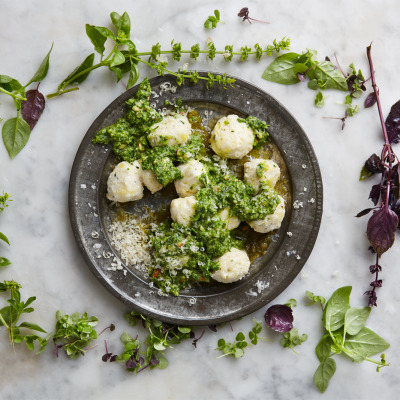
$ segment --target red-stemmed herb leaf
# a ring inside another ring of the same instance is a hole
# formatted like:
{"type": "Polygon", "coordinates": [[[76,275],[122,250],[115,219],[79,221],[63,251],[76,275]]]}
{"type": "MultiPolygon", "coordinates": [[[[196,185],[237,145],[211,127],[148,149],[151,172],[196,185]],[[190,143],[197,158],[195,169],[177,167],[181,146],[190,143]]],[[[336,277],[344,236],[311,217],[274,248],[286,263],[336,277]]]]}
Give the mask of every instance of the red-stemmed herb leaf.
{"type": "Polygon", "coordinates": [[[28,124],[32,130],[35,126],[43,112],[45,107],[45,99],[43,94],[38,90],[40,84],[36,87],[38,88],[30,90],[26,92],[26,96],[27,100],[22,102],[21,109],[22,115],[24,119],[28,124]]]}
{"type": "Polygon", "coordinates": [[[374,153],[369,157],[365,163],[365,167],[368,168],[366,169],[372,173],[378,173],[382,172],[383,169],[381,164],[381,160],[379,156],[378,156],[374,153]]]}
{"type": "Polygon", "coordinates": [[[368,222],[367,229],[367,236],[370,243],[374,250],[380,256],[385,252],[393,245],[395,237],[395,232],[399,223],[399,219],[396,213],[387,207],[383,207],[379,210],[374,212],[368,222]]]}
{"type": "Polygon", "coordinates": [[[369,208],[365,209],[360,212],[355,216],[357,217],[361,217],[366,215],[371,211],[375,209],[373,208],[369,208]]]}
{"type": "Polygon", "coordinates": [[[395,144],[399,142],[400,140],[400,100],[393,105],[389,114],[387,118],[386,119],[385,124],[388,135],[389,143],[391,144],[395,144]]]}

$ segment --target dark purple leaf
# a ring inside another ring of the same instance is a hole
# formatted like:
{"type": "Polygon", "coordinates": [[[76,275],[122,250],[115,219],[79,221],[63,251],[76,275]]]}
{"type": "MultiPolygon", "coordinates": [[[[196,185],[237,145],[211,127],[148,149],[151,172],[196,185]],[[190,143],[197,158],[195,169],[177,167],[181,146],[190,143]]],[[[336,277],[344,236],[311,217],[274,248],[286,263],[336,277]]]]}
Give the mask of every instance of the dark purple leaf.
{"type": "Polygon", "coordinates": [[[374,153],[366,160],[365,165],[366,169],[372,173],[378,173],[382,172],[383,168],[382,169],[381,159],[379,156],[374,153]]]}
{"type": "Polygon", "coordinates": [[[268,326],[272,329],[279,332],[289,332],[293,327],[293,322],[294,318],[293,317],[292,310],[289,306],[285,305],[274,305],[267,309],[265,316],[265,321],[268,326]]]}
{"type": "Polygon", "coordinates": [[[375,208],[368,208],[366,209],[365,209],[357,214],[356,217],[361,217],[367,215],[370,211],[374,209],[375,208]]]}
{"type": "Polygon", "coordinates": [[[373,106],[377,101],[376,95],[374,91],[367,96],[367,97],[364,103],[364,107],[367,108],[369,108],[373,106]]]}
{"type": "Polygon", "coordinates": [[[381,191],[381,185],[379,184],[375,184],[377,185],[373,185],[369,195],[370,200],[371,199],[375,206],[376,206],[379,200],[381,191]]]}
{"type": "Polygon", "coordinates": [[[35,126],[43,112],[45,107],[45,98],[43,94],[38,90],[39,85],[35,90],[30,90],[26,92],[26,96],[27,100],[22,102],[21,108],[22,116],[28,124],[32,131],[35,126]]]}
{"type": "Polygon", "coordinates": [[[248,16],[249,12],[248,8],[247,7],[243,7],[245,8],[242,8],[238,14],[239,17],[244,17],[248,16]]]}
{"type": "Polygon", "coordinates": [[[137,363],[134,357],[132,355],[126,362],[126,368],[128,369],[132,369],[136,368],[137,364],[137,363]]]}
{"type": "Polygon", "coordinates": [[[390,144],[394,144],[399,142],[400,140],[400,100],[393,105],[389,114],[387,118],[386,119],[385,124],[388,136],[389,142],[390,144]]]}
{"type": "Polygon", "coordinates": [[[393,245],[395,237],[395,233],[399,220],[399,218],[396,213],[388,208],[383,207],[379,210],[374,212],[368,222],[367,229],[367,236],[369,241],[371,245],[374,249],[376,253],[380,256],[385,252],[393,245]]]}
{"type": "Polygon", "coordinates": [[[217,332],[217,325],[209,325],[208,327],[211,331],[216,332],[217,332]]]}
{"type": "Polygon", "coordinates": [[[374,264],[376,265],[371,265],[370,267],[370,271],[372,274],[377,272],[382,271],[382,267],[380,265],[374,264]]]}

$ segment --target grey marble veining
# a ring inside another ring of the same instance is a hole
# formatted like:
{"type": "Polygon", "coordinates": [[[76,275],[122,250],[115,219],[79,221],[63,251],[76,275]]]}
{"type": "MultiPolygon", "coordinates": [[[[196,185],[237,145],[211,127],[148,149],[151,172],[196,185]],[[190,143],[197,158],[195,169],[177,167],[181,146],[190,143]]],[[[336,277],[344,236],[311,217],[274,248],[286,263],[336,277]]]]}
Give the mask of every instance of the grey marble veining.
{"type": "MultiPolygon", "coordinates": [[[[321,228],[314,250],[299,276],[273,303],[285,303],[290,297],[299,300],[294,312],[296,328],[310,336],[295,353],[279,346],[280,335],[264,330],[264,336],[271,340],[247,349],[243,359],[215,358],[220,354],[214,350],[220,336],[233,341],[237,332],[251,330],[252,318],[262,321],[264,309],[233,323],[233,333],[228,325],[215,334],[208,330],[196,349],[188,341],[167,352],[170,366],[165,370],[144,371],[136,376],[125,371],[123,365],[104,363],[100,359],[104,351],[103,340],[107,340],[110,352],[121,352],[119,337],[125,329],[133,332],[122,317],[126,307],[103,288],[88,269],[78,250],[70,228],[67,199],[70,170],[80,142],[92,122],[109,103],[124,91],[122,83],[117,84],[108,71],[96,70],[81,86],[80,90],[48,101],[43,116],[36,126],[26,147],[13,161],[9,159],[4,146],[0,143],[0,187],[13,195],[13,201],[8,209],[0,215],[0,230],[8,236],[12,246],[1,245],[0,254],[14,263],[0,272],[0,280],[13,279],[21,283],[23,297],[36,295],[35,310],[27,319],[36,322],[50,332],[54,329],[56,310],[61,309],[68,313],[87,311],[99,317],[101,329],[112,322],[117,326],[117,331],[105,333],[85,357],[72,361],[61,355],[57,360],[50,347],[37,357],[22,346],[9,347],[6,333],[0,329],[0,399],[126,399],[134,397],[145,399],[273,399],[336,399],[395,398],[400,388],[400,349],[397,343],[400,320],[397,308],[400,298],[398,287],[400,250],[398,239],[393,248],[381,258],[383,287],[378,290],[378,308],[373,310],[366,325],[392,343],[385,356],[391,365],[377,374],[371,363],[354,364],[343,356],[336,357],[337,371],[326,393],[321,396],[311,379],[318,364],[314,349],[322,333],[319,308],[305,306],[304,291],[310,290],[327,297],[339,286],[353,285],[351,305],[364,306],[367,299],[362,295],[372,279],[368,269],[375,259],[367,250],[366,218],[356,219],[353,215],[372,204],[367,200],[371,182],[358,182],[360,168],[368,156],[381,151],[382,139],[378,114],[375,107],[347,120],[345,131],[340,131],[340,122],[322,117],[343,116],[343,94],[326,91],[326,105],[322,110],[313,107],[315,93],[300,85],[287,87],[262,80],[261,75],[269,60],[241,62],[237,60],[229,63],[217,58],[211,62],[201,55],[197,61],[184,58],[170,67],[176,69],[188,61],[190,68],[227,72],[257,85],[283,103],[300,123],[310,139],[319,160],[324,186],[324,211],[321,228]]],[[[237,47],[269,43],[284,36],[291,38],[291,50],[299,52],[309,48],[318,50],[320,59],[336,54],[343,69],[352,62],[369,75],[365,48],[372,42],[374,63],[384,114],[388,113],[392,104],[399,99],[400,78],[397,73],[399,56],[396,51],[400,29],[398,23],[399,3],[394,0],[380,2],[355,0],[350,2],[254,0],[245,4],[236,0],[226,1],[118,1],[115,5],[103,0],[82,2],[77,0],[54,2],[47,0],[2,3],[0,18],[0,72],[27,82],[54,41],[49,73],[39,88],[46,94],[55,91],[57,86],[93,49],[85,33],[85,23],[108,27],[110,11],[128,12],[131,17],[133,38],[139,50],[145,51],[158,42],[167,49],[172,39],[180,41],[185,49],[198,42],[203,49],[209,36],[219,50],[229,43],[237,47]],[[203,29],[203,22],[217,7],[221,12],[221,18],[225,23],[210,31],[203,29]],[[271,22],[267,24],[241,22],[236,13],[245,5],[249,8],[251,16],[271,22]]],[[[0,117],[7,119],[15,115],[10,99],[0,93],[0,117]]],[[[154,76],[153,72],[140,66],[141,77],[154,76]]]]}

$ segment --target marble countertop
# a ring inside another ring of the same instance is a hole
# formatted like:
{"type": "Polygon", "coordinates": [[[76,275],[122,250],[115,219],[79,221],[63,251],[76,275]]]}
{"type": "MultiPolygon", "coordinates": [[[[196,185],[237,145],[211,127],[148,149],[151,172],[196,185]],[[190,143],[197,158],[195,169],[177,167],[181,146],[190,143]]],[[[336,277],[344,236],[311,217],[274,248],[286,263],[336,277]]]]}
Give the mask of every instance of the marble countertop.
{"type": "MultiPolygon", "coordinates": [[[[55,312],[60,309],[69,314],[86,311],[99,318],[99,329],[114,322],[117,330],[105,333],[84,357],[71,361],[62,354],[57,360],[50,344],[38,357],[21,345],[9,347],[5,331],[0,329],[0,399],[123,399],[128,398],[193,399],[332,399],[395,398],[400,389],[400,347],[397,342],[400,319],[395,306],[400,303],[399,279],[400,246],[397,242],[381,259],[383,287],[378,289],[378,307],[373,309],[366,325],[392,343],[385,356],[391,365],[377,374],[372,363],[355,364],[343,356],[336,356],[337,370],[327,391],[321,396],[311,380],[319,363],[313,350],[322,334],[321,315],[319,307],[306,307],[304,292],[309,290],[327,297],[340,286],[353,285],[351,305],[364,307],[370,280],[369,265],[375,263],[365,235],[367,218],[353,218],[361,210],[371,206],[368,196],[371,182],[358,182],[360,168],[370,155],[381,151],[383,141],[376,107],[365,110],[347,121],[343,132],[339,121],[322,118],[344,115],[343,93],[326,91],[326,107],[319,109],[313,106],[315,93],[304,85],[284,86],[265,81],[260,76],[271,59],[225,62],[219,58],[211,62],[200,56],[197,61],[186,59],[172,65],[174,70],[187,61],[190,68],[227,72],[257,85],[283,103],[299,122],[309,137],[319,161],[324,184],[324,211],[319,235],[312,253],[297,279],[272,303],[284,303],[291,298],[297,299],[299,305],[294,309],[295,326],[310,338],[297,349],[298,354],[279,346],[280,335],[264,330],[264,335],[272,340],[247,349],[243,359],[215,358],[220,354],[215,350],[219,337],[233,340],[237,332],[251,330],[253,318],[262,321],[266,307],[232,324],[233,333],[228,324],[215,333],[208,330],[196,348],[188,341],[167,352],[169,367],[163,370],[144,371],[136,376],[126,371],[123,365],[101,362],[105,339],[111,352],[119,353],[122,348],[118,337],[125,331],[136,332],[124,320],[123,315],[127,308],[101,285],[87,267],[74,240],[68,214],[68,186],[72,163],[81,140],[92,122],[109,103],[125,90],[109,71],[100,69],[93,72],[78,91],[50,100],[27,145],[15,159],[10,160],[4,146],[0,144],[0,189],[12,194],[12,203],[0,216],[0,230],[8,236],[12,246],[0,245],[1,254],[13,263],[0,271],[0,281],[12,279],[23,284],[22,297],[36,296],[35,311],[26,319],[37,323],[50,332],[55,328],[55,312]]],[[[1,74],[10,75],[24,82],[30,78],[54,41],[49,73],[39,88],[47,95],[93,50],[85,31],[85,23],[109,27],[110,11],[128,12],[131,17],[133,39],[139,49],[145,51],[158,42],[167,49],[173,38],[187,48],[198,42],[203,49],[210,36],[218,49],[230,43],[237,47],[270,43],[275,38],[290,37],[292,51],[318,50],[319,59],[336,54],[343,67],[353,63],[368,75],[366,48],[372,41],[374,63],[384,115],[399,98],[400,79],[396,49],[400,32],[398,21],[400,6],[396,0],[386,0],[384,4],[370,0],[319,2],[308,0],[302,2],[262,1],[210,1],[144,0],[108,2],[103,0],[77,1],[30,0],[22,2],[3,2],[0,17],[1,74]],[[203,29],[203,22],[214,9],[219,9],[224,23],[213,30],[203,29]],[[254,18],[266,20],[271,24],[241,22],[236,13],[246,5],[254,18]]],[[[16,114],[11,100],[0,93],[0,116],[6,120],[16,114]]],[[[155,75],[148,68],[140,67],[141,78],[155,75]]]]}

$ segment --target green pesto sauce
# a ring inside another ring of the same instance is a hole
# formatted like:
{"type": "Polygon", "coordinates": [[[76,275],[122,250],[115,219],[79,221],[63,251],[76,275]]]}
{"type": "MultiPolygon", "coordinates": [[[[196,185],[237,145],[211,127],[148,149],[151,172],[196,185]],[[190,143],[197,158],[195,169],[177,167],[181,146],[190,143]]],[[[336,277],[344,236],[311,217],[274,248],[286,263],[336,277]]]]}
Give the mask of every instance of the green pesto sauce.
{"type": "Polygon", "coordinates": [[[151,94],[151,86],[146,78],[140,85],[135,97],[126,102],[128,110],[124,117],[120,119],[113,125],[102,129],[98,132],[93,140],[93,144],[113,144],[113,151],[118,160],[132,163],[136,160],[142,161],[142,169],[153,171],[159,183],[164,186],[183,177],[176,165],[185,162],[194,158],[198,159],[205,154],[205,146],[200,135],[192,135],[188,142],[183,145],[172,146],[162,145],[164,146],[151,147],[148,139],[148,134],[151,133],[151,127],[156,123],[162,121],[162,115],[152,108],[149,103],[149,99],[151,94]]]}
{"type": "Polygon", "coordinates": [[[255,135],[255,139],[253,145],[253,147],[259,149],[268,139],[269,135],[267,131],[268,126],[265,121],[260,120],[257,118],[253,116],[248,116],[246,119],[238,118],[239,123],[240,122],[245,123],[253,130],[255,135]]]}

